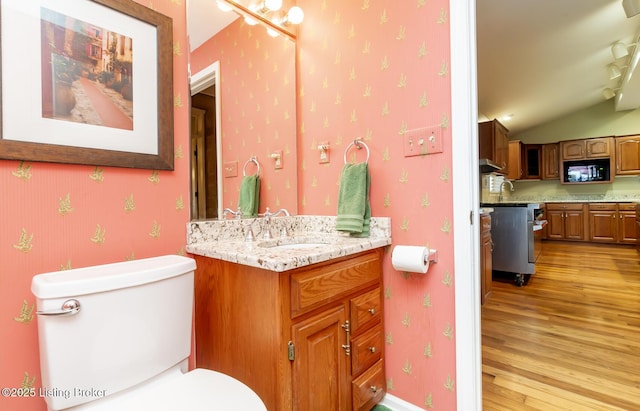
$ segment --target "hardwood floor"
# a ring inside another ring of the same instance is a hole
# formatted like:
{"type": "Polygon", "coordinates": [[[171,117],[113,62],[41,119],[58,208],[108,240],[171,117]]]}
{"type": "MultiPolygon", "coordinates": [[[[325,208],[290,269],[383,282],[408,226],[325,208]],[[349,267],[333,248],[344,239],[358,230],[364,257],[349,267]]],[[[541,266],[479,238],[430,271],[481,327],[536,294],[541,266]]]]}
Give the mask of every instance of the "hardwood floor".
{"type": "Polygon", "coordinates": [[[483,405],[484,411],[495,410],[581,410],[640,410],[640,254],[632,247],[548,241],[543,243],[543,251],[536,265],[536,272],[525,286],[517,287],[510,277],[502,279],[494,277],[492,294],[482,307],[483,405]]]}

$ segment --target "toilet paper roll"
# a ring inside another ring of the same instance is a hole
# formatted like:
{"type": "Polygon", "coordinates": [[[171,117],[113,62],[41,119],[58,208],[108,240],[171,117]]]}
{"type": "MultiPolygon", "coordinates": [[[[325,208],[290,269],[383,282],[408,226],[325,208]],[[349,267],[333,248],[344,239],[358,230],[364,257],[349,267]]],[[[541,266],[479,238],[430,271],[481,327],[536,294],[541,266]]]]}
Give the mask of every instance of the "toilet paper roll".
{"type": "Polygon", "coordinates": [[[396,270],[401,271],[411,272],[424,274],[427,273],[429,266],[429,251],[426,247],[418,246],[403,246],[399,245],[394,247],[392,254],[392,265],[396,270]]]}

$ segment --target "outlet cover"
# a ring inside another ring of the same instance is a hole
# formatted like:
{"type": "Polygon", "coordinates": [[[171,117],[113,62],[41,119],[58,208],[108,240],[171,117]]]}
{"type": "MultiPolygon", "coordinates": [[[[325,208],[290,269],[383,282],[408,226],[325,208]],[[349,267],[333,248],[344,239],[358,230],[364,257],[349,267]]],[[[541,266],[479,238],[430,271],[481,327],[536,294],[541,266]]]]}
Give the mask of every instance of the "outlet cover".
{"type": "Polygon", "coordinates": [[[229,161],[224,163],[223,168],[223,173],[225,178],[237,177],[238,175],[238,162],[237,160],[235,161],[229,161]]]}

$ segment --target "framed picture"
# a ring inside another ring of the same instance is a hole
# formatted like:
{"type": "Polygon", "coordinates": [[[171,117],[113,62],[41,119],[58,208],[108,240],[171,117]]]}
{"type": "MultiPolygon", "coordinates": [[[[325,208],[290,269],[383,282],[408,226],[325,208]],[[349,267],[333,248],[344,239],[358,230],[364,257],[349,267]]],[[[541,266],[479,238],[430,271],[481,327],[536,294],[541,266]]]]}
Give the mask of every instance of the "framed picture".
{"type": "Polygon", "coordinates": [[[173,42],[172,19],[131,0],[2,0],[0,11],[1,47],[0,158],[6,159],[169,170],[173,169],[174,146],[173,99],[173,42]]]}

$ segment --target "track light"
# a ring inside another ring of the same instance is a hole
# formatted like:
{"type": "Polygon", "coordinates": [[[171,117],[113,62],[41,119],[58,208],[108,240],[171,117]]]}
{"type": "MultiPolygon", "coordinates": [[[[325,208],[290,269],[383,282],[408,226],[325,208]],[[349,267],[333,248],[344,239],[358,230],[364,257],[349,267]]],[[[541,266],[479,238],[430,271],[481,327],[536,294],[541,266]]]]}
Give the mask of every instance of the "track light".
{"type": "Polygon", "coordinates": [[[627,56],[629,53],[626,45],[620,41],[619,41],[615,43],[614,43],[611,48],[612,54],[616,60],[627,56]]]}
{"type": "Polygon", "coordinates": [[[618,91],[621,89],[619,88],[614,88],[616,89],[609,88],[605,88],[602,93],[605,99],[609,100],[610,99],[616,96],[616,91],[618,91]]]}
{"type": "Polygon", "coordinates": [[[607,70],[609,77],[609,79],[613,80],[620,77],[622,74],[620,68],[614,63],[612,63],[607,66],[607,70]]]}
{"type": "Polygon", "coordinates": [[[640,13],[640,0],[623,0],[622,3],[623,8],[625,12],[627,18],[633,17],[634,16],[640,13]]]}

